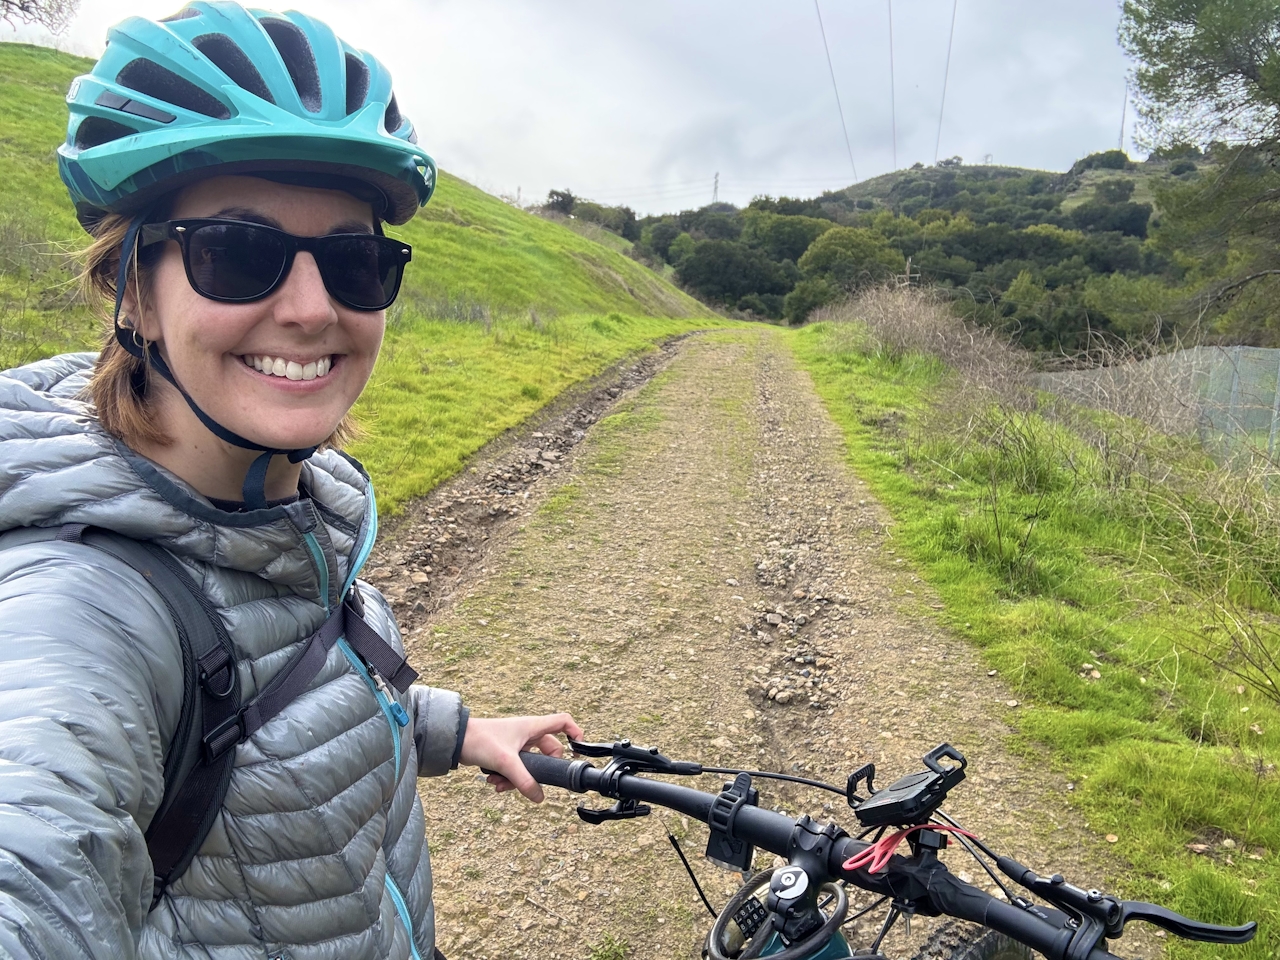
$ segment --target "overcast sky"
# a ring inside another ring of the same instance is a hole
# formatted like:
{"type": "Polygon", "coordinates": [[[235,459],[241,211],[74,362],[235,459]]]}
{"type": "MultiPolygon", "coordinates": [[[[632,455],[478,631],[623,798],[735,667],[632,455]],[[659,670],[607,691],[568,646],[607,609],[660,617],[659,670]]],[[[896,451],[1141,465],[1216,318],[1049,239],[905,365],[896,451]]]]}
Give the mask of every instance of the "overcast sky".
{"type": "MultiPolygon", "coordinates": [[[[710,202],[717,171],[720,199],[742,204],[757,194],[808,196],[854,181],[813,0],[298,0],[302,10],[327,20],[344,39],[373,53],[392,69],[400,104],[441,166],[495,193],[540,199],[553,187],[605,202],[630,204],[641,213],[671,211],[710,202]]],[[[1128,62],[1117,44],[1118,0],[958,0],[938,155],[1063,171],[1078,157],[1119,143],[1128,62]]],[[[858,178],[889,172],[897,167],[934,163],[953,0],[898,0],[892,3],[893,71],[890,67],[890,0],[819,0],[858,178]]],[[[0,24],[0,37],[49,44],[91,57],[101,53],[109,25],[131,14],[158,17],[174,12],[181,0],[81,0],[79,15],[65,35],[56,38],[0,24]]],[[[1133,113],[1129,109],[1124,144],[1132,152],[1133,113]]]]}

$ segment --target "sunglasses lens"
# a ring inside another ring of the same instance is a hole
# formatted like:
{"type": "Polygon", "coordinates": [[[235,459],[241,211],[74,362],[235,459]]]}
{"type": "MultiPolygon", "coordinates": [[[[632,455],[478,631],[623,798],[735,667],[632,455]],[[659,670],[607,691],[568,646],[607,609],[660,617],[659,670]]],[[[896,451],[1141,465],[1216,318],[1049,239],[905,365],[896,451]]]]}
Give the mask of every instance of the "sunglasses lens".
{"type": "Polygon", "coordinates": [[[331,294],[344,303],[357,309],[378,310],[389,306],[395,299],[400,283],[404,265],[403,244],[385,237],[348,235],[333,238],[325,245],[321,267],[325,283],[331,294]]]}
{"type": "Polygon", "coordinates": [[[280,278],[288,253],[281,237],[271,231],[246,224],[209,224],[197,228],[191,236],[187,247],[189,275],[196,290],[203,295],[216,299],[232,301],[257,299],[267,294],[280,278]]]}

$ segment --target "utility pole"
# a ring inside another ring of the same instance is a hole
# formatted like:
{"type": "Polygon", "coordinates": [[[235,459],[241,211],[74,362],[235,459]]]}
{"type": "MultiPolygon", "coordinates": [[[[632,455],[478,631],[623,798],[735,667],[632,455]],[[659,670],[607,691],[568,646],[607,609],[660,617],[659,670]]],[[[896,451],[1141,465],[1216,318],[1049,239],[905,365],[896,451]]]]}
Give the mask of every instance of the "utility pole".
{"type": "Polygon", "coordinates": [[[1124,147],[1124,143],[1125,125],[1127,113],[1128,89],[1127,80],[1126,78],[1124,100],[1122,106],[1122,113],[1118,143],[1118,149],[1123,151],[1124,147]]]}
{"type": "Polygon", "coordinates": [[[717,170],[715,174],[714,180],[712,202],[713,204],[718,202],[718,188],[719,174],[717,170]]]}

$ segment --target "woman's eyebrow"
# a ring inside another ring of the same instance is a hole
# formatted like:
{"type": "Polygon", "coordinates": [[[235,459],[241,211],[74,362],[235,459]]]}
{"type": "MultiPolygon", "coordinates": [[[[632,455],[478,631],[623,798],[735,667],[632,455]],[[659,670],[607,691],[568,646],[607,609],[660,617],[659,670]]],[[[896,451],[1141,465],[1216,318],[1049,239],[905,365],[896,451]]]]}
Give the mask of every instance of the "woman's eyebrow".
{"type": "Polygon", "coordinates": [[[213,214],[212,219],[232,219],[247,222],[259,223],[279,229],[283,228],[278,220],[247,208],[233,206],[224,208],[213,214]]]}
{"type": "Polygon", "coordinates": [[[368,222],[353,219],[342,222],[330,228],[326,233],[331,234],[359,233],[370,234],[374,232],[368,222]]]}
{"type": "MultiPolygon", "coordinates": [[[[274,218],[255,211],[249,208],[237,207],[226,207],[211,216],[215,219],[232,219],[245,222],[258,223],[278,229],[284,229],[280,222],[274,218]]],[[[355,219],[350,219],[339,223],[329,228],[325,234],[336,234],[357,233],[369,234],[374,233],[368,222],[355,219]]]]}

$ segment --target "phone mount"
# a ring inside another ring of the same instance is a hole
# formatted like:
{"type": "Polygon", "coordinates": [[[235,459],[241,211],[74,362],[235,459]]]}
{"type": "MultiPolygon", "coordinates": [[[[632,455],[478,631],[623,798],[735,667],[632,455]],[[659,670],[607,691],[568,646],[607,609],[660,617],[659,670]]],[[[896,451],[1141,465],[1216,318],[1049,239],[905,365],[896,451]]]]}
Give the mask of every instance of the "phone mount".
{"type": "Polygon", "coordinates": [[[874,764],[866,764],[850,775],[846,789],[847,800],[863,827],[887,825],[913,825],[927,823],[946,797],[949,790],[964,779],[967,760],[958,750],[946,743],[937,746],[921,759],[927,770],[906,776],[877,792],[873,785],[875,770],[874,764]],[[870,797],[863,799],[856,794],[857,787],[864,780],[870,797]],[[954,764],[942,765],[942,759],[952,760],[954,764]]]}

